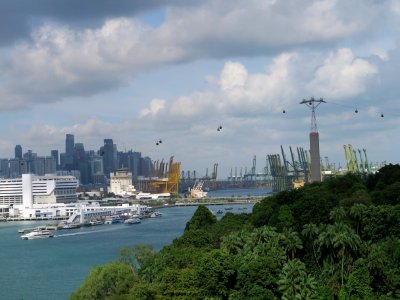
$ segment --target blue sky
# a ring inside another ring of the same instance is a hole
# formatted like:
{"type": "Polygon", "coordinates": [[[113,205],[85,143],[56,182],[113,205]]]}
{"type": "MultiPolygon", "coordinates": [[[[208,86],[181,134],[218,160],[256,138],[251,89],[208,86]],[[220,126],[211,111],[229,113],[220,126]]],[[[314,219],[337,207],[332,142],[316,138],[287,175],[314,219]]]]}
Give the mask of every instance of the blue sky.
{"type": "Polygon", "coordinates": [[[366,148],[370,161],[398,163],[400,111],[398,73],[400,65],[399,35],[400,5],[397,0],[284,0],[247,0],[245,7],[240,0],[214,0],[194,1],[172,0],[122,1],[88,0],[35,1],[34,5],[21,0],[3,0],[0,5],[0,115],[0,157],[13,157],[15,144],[21,144],[24,151],[30,149],[41,155],[49,155],[51,149],[65,150],[65,133],[74,133],[76,142],[83,142],[87,150],[100,148],[104,138],[112,138],[120,150],[132,149],[155,159],[168,159],[173,155],[176,161],[181,161],[183,170],[195,170],[202,175],[217,162],[222,178],[233,168],[251,169],[253,155],[257,155],[257,171],[265,167],[265,155],[279,153],[282,144],[289,156],[289,145],[309,148],[310,110],[298,103],[311,97],[323,98],[328,102],[318,107],[317,116],[321,154],[333,163],[344,165],[343,144],[352,144],[354,148],[366,148]],[[162,145],[155,146],[156,139],[163,139],[162,145]],[[224,130],[216,131],[220,123],[224,130]]]}

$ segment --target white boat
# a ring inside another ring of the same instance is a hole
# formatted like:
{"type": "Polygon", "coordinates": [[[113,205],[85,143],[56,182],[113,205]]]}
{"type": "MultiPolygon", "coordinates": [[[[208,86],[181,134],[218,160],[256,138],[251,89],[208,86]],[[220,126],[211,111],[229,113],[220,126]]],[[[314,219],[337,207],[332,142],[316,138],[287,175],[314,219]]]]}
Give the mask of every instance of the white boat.
{"type": "Polygon", "coordinates": [[[199,199],[207,197],[208,192],[203,191],[203,184],[204,184],[201,180],[199,183],[198,181],[190,191],[190,194],[191,198],[199,199]]]}
{"type": "Polygon", "coordinates": [[[152,213],[151,212],[150,218],[155,218],[163,216],[162,215],[162,213],[155,211],[152,213]]]}
{"type": "Polygon", "coordinates": [[[94,220],[92,221],[91,222],[90,220],[89,225],[94,226],[99,225],[103,225],[104,223],[102,221],[98,220],[94,220]]]}
{"type": "Polygon", "coordinates": [[[26,240],[36,239],[49,238],[54,236],[54,235],[51,231],[47,230],[36,230],[38,231],[33,231],[28,233],[21,236],[21,239],[26,240]]]}
{"type": "Polygon", "coordinates": [[[126,220],[123,222],[126,224],[137,224],[141,223],[141,220],[138,218],[130,218],[126,220]]]}

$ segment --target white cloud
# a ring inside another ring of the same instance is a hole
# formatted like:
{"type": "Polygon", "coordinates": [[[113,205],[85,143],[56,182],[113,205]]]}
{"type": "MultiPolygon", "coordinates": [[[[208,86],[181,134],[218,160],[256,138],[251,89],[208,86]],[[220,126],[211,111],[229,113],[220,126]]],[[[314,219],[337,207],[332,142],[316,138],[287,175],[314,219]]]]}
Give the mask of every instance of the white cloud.
{"type": "Polygon", "coordinates": [[[340,99],[357,96],[365,91],[369,80],[378,73],[377,68],[366,60],[355,57],[350,49],[343,48],[331,54],[317,70],[315,73],[315,78],[308,86],[309,91],[313,94],[318,95],[324,95],[324,98],[329,99],[340,99]]]}
{"type": "Polygon", "coordinates": [[[155,116],[165,108],[165,105],[166,101],[162,99],[152,99],[150,103],[150,108],[147,108],[140,111],[139,116],[140,118],[148,116],[155,116]]]}
{"type": "MultiPolygon", "coordinates": [[[[167,9],[167,16],[163,24],[155,29],[132,18],[118,18],[110,19],[97,29],[81,29],[49,24],[38,28],[33,32],[31,41],[26,41],[16,45],[11,54],[7,66],[3,71],[6,80],[1,89],[6,89],[12,97],[17,97],[21,100],[14,103],[14,108],[30,106],[34,103],[58,101],[73,96],[89,96],[127,84],[135,74],[151,69],[195,59],[214,57],[218,58],[239,55],[249,56],[276,53],[291,47],[331,43],[335,43],[339,40],[367,32],[374,26],[378,17],[382,17],[384,4],[372,3],[368,5],[356,0],[350,4],[343,0],[308,1],[304,0],[268,1],[249,0],[244,8],[242,1],[220,1],[205,1],[193,6],[171,7],[167,9]],[[351,8],[355,12],[350,15],[351,8]]],[[[10,108],[5,97],[0,97],[0,106],[3,110],[10,108]]],[[[230,84],[238,84],[229,78],[230,84]]]]}

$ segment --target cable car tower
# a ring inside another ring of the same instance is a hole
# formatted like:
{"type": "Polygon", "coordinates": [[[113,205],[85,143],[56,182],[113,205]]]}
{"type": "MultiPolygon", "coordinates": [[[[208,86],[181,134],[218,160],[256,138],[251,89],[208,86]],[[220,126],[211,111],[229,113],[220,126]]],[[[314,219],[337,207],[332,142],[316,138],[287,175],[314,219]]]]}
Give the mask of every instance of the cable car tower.
{"type": "Polygon", "coordinates": [[[321,97],[318,101],[312,97],[311,99],[307,100],[303,99],[299,104],[305,104],[312,110],[311,121],[310,142],[311,169],[311,182],[320,182],[321,180],[320,160],[319,141],[319,134],[317,130],[317,126],[315,110],[322,103],[326,103],[321,97]]]}

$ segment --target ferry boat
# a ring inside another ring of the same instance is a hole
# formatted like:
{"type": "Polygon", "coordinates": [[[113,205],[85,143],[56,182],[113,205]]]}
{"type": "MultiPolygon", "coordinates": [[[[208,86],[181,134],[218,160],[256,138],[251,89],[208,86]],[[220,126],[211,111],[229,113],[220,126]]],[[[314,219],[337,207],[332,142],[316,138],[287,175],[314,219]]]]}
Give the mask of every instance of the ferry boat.
{"type": "Polygon", "coordinates": [[[38,239],[54,237],[54,235],[51,231],[47,230],[36,230],[38,231],[33,231],[28,233],[21,236],[21,239],[25,240],[38,239]]]}
{"type": "Polygon", "coordinates": [[[124,223],[129,225],[133,224],[137,224],[141,223],[141,220],[138,218],[130,218],[126,220],[125,219],[124,223]]]}

